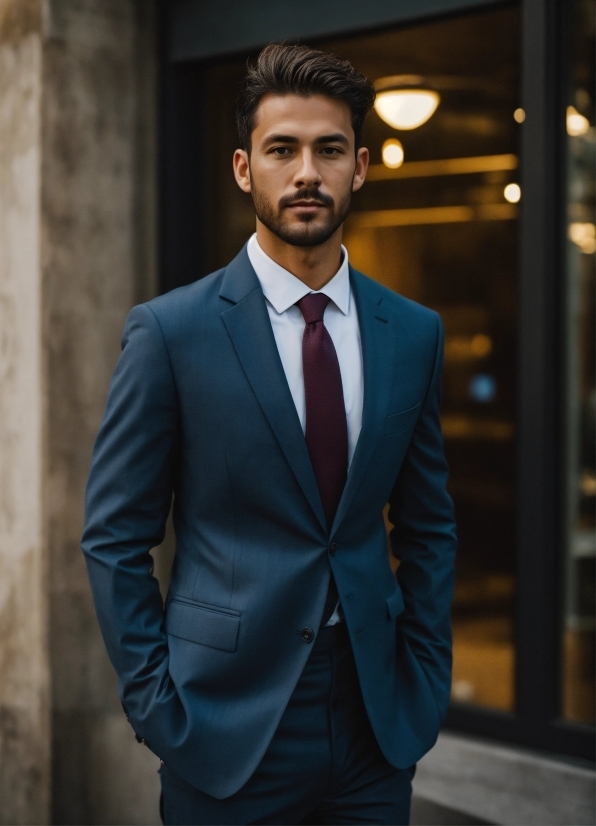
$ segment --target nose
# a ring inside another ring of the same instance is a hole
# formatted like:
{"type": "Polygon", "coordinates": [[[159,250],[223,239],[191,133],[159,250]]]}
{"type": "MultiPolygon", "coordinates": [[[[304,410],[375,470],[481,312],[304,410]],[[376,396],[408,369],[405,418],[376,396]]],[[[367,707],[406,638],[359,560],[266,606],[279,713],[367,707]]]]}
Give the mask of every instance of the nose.
{"type": "Polygon", "coordinates": [[[295,173],[293,182],[296,188],[302,188],[320,185],[322,180],[315,161],[315,157],[310,149],[304,149],[300,156],[300,160],[295,173]]]}

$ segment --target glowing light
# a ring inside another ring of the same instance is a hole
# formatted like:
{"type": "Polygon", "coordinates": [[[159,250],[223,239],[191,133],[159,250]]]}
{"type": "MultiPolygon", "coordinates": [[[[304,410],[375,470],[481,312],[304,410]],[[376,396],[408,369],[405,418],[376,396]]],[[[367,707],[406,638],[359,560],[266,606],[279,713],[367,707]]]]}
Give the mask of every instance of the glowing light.
{"type": "Polygon", "coordinates": [[[525,112],[523,108],[518,108],[514,111],[513,116],[514,118],[517,123],[523,123],[525,120],[525,116],[526,118],[525,112]]]}
{"type": "Polygon", "coordinates": [[[368,167],[367,176],[367,181],[389,180],[395,177],[413,178],[474,173],[507,170],[512,170],[518,168],[518,158],[512,154],[504,154],[502,155],[495,155],[458,158],[452,158],[405,162],[398,173],[389,170],[382,164],[373,164],[368,167]]]}
{"type": "Polygon", "coordinates": [[[469,392],[472,399],[480,403],[490,403],[495,399],[497,392],[497,386],[495,378],[491,375],[487,374],[477,374],[470,379],[469,392]]]}
{"type": "Polygon", "coordinates": [[[396,129],[409,130],[417,128],[429,120],[439,104],[439,95],[429,90],[416,91],[412,90],[401,90],[381,93],[377,96],[374,106],[377,113],[385,122],[396,129]]]}
{"type": "Polygon", "coordinates": [[[374,106],[376,112],[384,122],[396,129],[403,130],[409,130],[417,128],[426,122],[435,111],[440,101],[440,95],[433,89],[429,88],[422,77],[405,75],[403,76],[392,76],[378,79],[375,83],[377,94],[374,106]]]}
{"type": "Polygon", "coordinates": [[[520,186],[516,183],[511,183],[504,187],[504,196],[506,200],[510,203],[518,203],[521,198],[521,190],[520,186]]]}
{"type": "Polygon", "coordinates": [[[584,254],[591,254],[596,252],[596,225],[593,223],[583,223],[578,222],[569,224],[568,233],[569,239],[579,247],[584,254]]]}
{"type": "Polygon", "coordinates": [[[382,159],[385,166],[391,169],[399,168],[404,162],[404,151],[401,142],[396,139],[391,138],[384,142],[382,148],[382,159]]]}
{"type": "Polygon", "coordinates": [[[479,358],[486,357],[492,350],[493,346],[491,338],[484,334],[478,334],[473,336],[470,343],[470,348],[473,355],[479,358]]]}
{"type": "Polygon", "coordinates": [[[456,361],[461,362],[485,358],[493,351],[493,343],[490,337],[485,334],[477,334],[472,336],[467,336],[447,335],[444,347],[446,360],[450,362],[456,361]]]}
{"type": "Polygon", "coordinates": [[[591,497],[596,496],[596,476],[589,471],[584,471],[581,477],[580,482],[580,489],[583,495],[587,497],[591,497]]]}
{"type": "Polygon", "coordinates": [[[571,136],[580,136],[585,134],[589,131],[590,125],[588,119],[579,113],[574,106],[568,106],[566,112],[566,123],[567,133],[571,136]]]}
{"type": "Polygon", "coordinates": [[[452,698],[456,701],[463,702],[469,702],[473,700],[475,693],[475,688],[472,683],[463,679],[453,681],[452,685],[451,694],[452,698]]]}

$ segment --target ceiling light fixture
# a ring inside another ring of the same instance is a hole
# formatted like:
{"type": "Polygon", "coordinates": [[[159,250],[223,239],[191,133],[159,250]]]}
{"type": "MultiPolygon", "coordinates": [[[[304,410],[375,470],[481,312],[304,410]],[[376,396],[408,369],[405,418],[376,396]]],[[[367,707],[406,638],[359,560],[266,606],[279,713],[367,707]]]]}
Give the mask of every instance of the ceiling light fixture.
{"type": "Polygon", "coordinates": [[[440,101],[440,95],[426,83],[422,77],[414,75],[400,75],[380,78],[374,83],[377,94],[374,105],[375,111],[384,122],[396,129],[403,130],[409,130],[417,128],[429,120],[435,111],[440,101]]]}

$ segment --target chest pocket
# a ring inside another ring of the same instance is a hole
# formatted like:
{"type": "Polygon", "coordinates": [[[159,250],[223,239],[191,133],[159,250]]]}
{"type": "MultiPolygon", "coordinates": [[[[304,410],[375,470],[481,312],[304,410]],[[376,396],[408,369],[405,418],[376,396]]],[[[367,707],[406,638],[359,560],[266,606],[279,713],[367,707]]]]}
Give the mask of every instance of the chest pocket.
{"type": "Polygon", "coordinates": [[[386,418],[385,435],[394,435],[410,429],[415,424],[421,408],[420,402],[412,407],[398,413],[391,415],[386,418]]]}

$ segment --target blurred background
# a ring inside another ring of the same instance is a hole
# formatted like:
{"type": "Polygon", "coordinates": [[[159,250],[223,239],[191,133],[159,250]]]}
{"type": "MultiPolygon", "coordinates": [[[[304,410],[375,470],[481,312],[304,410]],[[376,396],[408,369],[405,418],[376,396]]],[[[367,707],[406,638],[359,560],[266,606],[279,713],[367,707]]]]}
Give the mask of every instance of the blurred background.
{"type": "MultiPolygon", "coordinates": [[[[363,135],[372,157],[366,185],[355,197],[344,235],[352,264],[379,282],[440,312],[446,328],[443,423],[460,539],[453,617],[454,673],[451,708],[438,744],[420,764],[415,784],[414,824],[594,824],[595,627],[595,252],[594,1],[590,0],[400,0],[304,0],[298,5],[248,0],[0,0],[0,823],[158,824],[157,758],[136,742],[118,703],[116,681],[103,649],[79,548],[84,485],[123,325],[130,306],[225,266],[255,229],[252,202],[232,180],[231,157],[237,143],[232,109],[246,63],[269,40],[299,40],[345,57],[379,86],[382,104],[370,115],[363,135]]],[[[156,574],[165,591],[175,540],[170,533],[154,553],[156,574]]]]}

